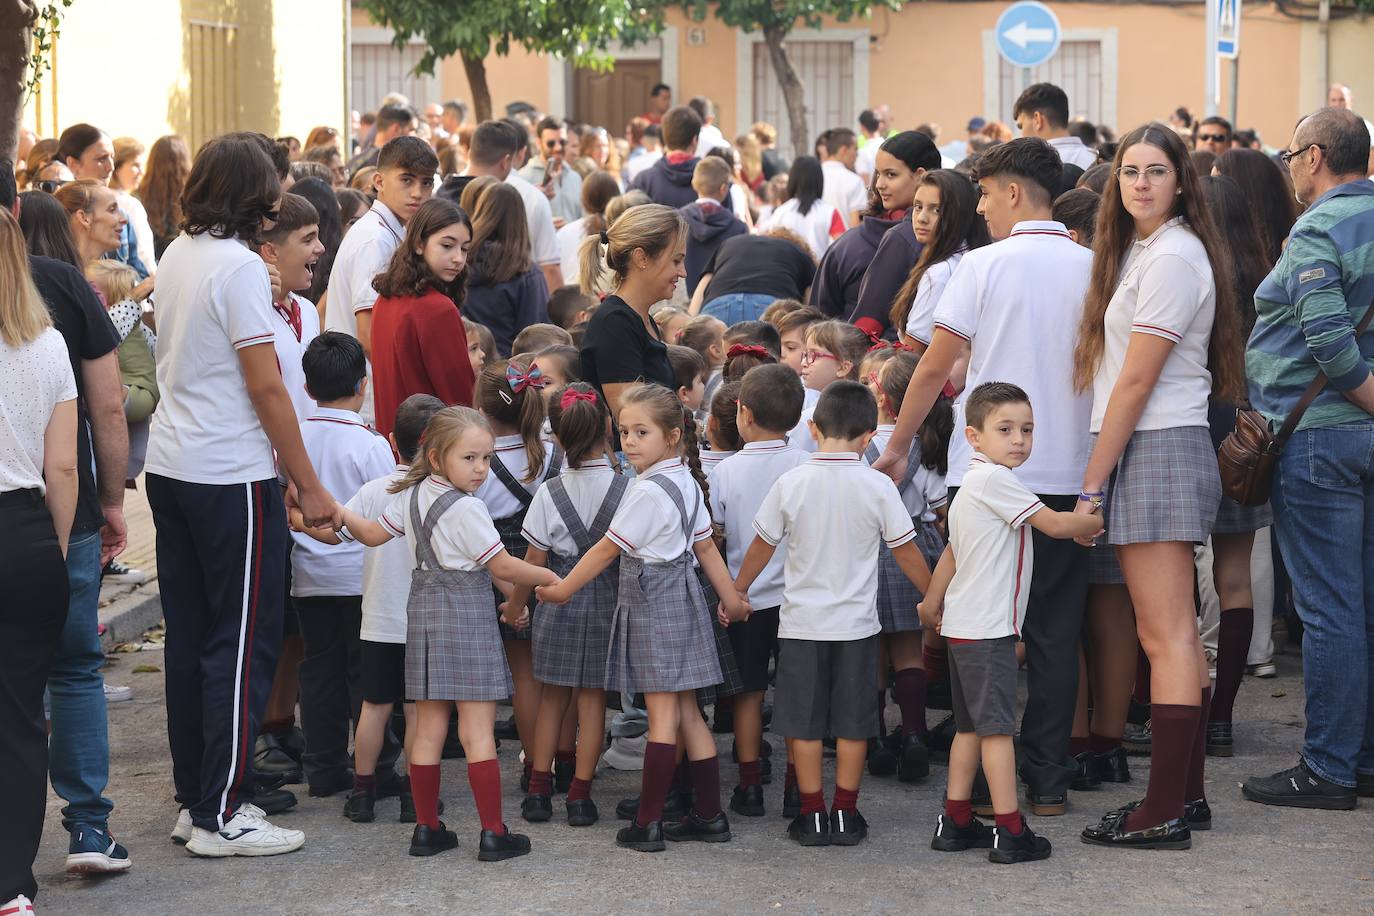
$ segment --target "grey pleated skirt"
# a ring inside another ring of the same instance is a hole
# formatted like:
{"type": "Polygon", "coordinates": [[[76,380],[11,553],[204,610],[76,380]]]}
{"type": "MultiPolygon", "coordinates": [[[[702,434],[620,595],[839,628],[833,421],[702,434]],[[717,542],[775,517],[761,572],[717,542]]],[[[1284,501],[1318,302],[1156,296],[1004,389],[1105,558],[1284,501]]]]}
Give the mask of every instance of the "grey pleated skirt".
{"type": "Polygon", "coordinates": [[[1104,508],[1105,543],[1116,546],[1143,543],[1178,541],[1204,543],[1213,531],[1222,492],[1216,456],[1207,427],[1200,426],[1137,431],[1132,435],[1108,485],[1104,508]]]}

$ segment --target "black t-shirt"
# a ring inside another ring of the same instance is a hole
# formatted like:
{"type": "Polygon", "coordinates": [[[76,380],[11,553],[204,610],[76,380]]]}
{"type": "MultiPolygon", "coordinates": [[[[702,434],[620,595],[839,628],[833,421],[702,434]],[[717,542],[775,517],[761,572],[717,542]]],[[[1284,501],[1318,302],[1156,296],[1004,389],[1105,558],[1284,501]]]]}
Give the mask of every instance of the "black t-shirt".
{"type": "MultiPolygon", "coordinates": [[[[603,385],[641,381],[658,383],[672,390],[676,387],[675,376],[657,325],[649,318],[655,333],[650,334],[640,316],[620,297],[612,295],[606,298],[592,315],[582,339],[581,362],[583,380],[595,387],[604,399],[603,385]]],[[[617,449],[619,445],[618,434],[615,438],[617,449]]]]}
{"type": "Polygon", "coordinates": [[[78,393],[78,423],[77,466],[79,492],[72,532],[85,534],[103,527],[104,519],[96,492],[82,369],[82,361],[100,358],[115,350],[120,342],[117,332],[96,294],[81,272],[67,263],[39,256],[30,256],[29,265],[36,286],[66,343],[78,393]]]}
{"type": "Polygon", "coordinates": [[[713,274],[705,296],[704,302],[730,294],[743,293],[770,295],[777,299],[801,299],[814,278],[815,266],[810,257],[787,240],[767,236],[741,235],[726,240],[713,254],[704,267],[703,274],[713,274]]]}

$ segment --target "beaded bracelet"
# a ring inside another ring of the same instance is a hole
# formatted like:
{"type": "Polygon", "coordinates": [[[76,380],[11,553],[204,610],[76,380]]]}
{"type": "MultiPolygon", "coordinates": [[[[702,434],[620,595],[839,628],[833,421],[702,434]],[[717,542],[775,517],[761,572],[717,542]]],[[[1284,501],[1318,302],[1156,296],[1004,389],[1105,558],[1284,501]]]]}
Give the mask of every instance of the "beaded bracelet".
{"type": "Polygon", "coordinates": [[[1092,493],[1084,492],[1080,492],[1079,497],[1079,501],[1089,503],[1094,509],[1103,507],[1105,499],[1105,492],[1096,492],[1092,493]]]}

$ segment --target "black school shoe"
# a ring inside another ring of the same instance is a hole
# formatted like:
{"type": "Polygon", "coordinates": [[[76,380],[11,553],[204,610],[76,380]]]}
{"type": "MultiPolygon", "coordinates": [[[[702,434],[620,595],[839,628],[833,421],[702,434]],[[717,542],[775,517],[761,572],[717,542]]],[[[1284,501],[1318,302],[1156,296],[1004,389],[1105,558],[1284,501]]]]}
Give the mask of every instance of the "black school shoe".
{"type": "Polygon", "coordinates": [[[256,738],[253,766],[254,776],[273,777],[281,777],[282,783],[296,784],[304,781],[303,769],[298,757],[294,757],[277,736],[265,733],[256,738]]]}
{"type": "Polygon", "coordinates": [[[899,755],[898,774],[899,781],[910,784],[928,777],[930,757],[922,736],[915,734],[908,734],[903,737],[899,755]]]}
{"type": "Polygon", "coordinates": [[[578,827],[591,826],[599,820],[599,813],[595,804],[591,798],[575,800],[565,800],[568,826],[578,827]]]}
{"type": "Polygon", "coordinates": [[[968,824],[961,826],[942,812],[937,818],[937,827],[931,842],[931,848],[936,851],[951,852],[960,852],[971,848],[984,849],[992,848],[994,840],[994,829],[971,817],[968,824]]]}
{"type": "Polygon", "coordinates": [[[521,815],[524,820],[533,823],[541,823],[550,820],[552,816],[551,796],[547,795],[541,795],[530,794],[525,797],[521,806],[521,815]]]}
{"type": "Polygon", "coordinates": [[[1253,777],[1242,783],[1242,793],[1245,798],[1263,804],[1329,810],[1350,810],[1356,808],[1357,798],[1356,789],[1340,786],[1316,775],[1301,757],[1298,765],[1268,777],[1253,777]]]}
{"type": "Polygon", "coordinates": [[[834,809],[830,815],[830,845],[845,846],[855,846],[862,842],[868,835],[868,827],[865,817],[855,808],[850,809],[834,809]]]}
{"type": "Polygon", "coordinates": [[[802,807],[800,791],[798,786],[794,786],[784,789],[781,813],[783,817],[791,819],[800,816],[802,807]]]}
{"type": "Polygon", "coordinates": [[[297,806],[297,799],[294,793],[283,788],[278,788],[266,791],[257,790],[253,803],[269,816],[279,814],[297,806]]]}
{"type": "Polygon", "coordinates": [[[1081,838],[1084,843],[1118,848],[1184,850],[1191,848],[1191,829],[1186,817],[1173,818],[1162,823],[1134,831],[1125,829],[1127,810],[1118,809],[1105,815],[1098,824],[1087,827],[1082,831],[1081,838]]]}
{"type": "Polygon", "coordinates": [[[456,834],[452,831],[447,830],[445,825],[441,820],[436,828],[431,828],[425,825],[417,825],[414,829],[409,849],[409,855],[419,857],[426,857],[455,848],[459,844],[456,834]]]}
{"type": "Polygon", "coordinates": [[[621,828],[617,831],[616,846],[642,852],[661,852],[666,848],[662,822],[655,821],[643,826],[632,822],[629,826],[621,828]]]}
{"type": "Polygon", "coordinates": [[[831,822],[825,811],[808,814],[796,814],[787,828],[788,837],[802,846],[807,847],[829,846],[831,842],[831,822]]]}
{"type": "MultiPolygon", "coordinates": [[[[398,818],[398,823],[417,823],[417,817],[413,795],[409,790],[399,796],[400,802],[400,812],[398,818]]],[[[437,814],[442,816],[445,810],[444,803],[441,798],[437,803],[437,814]]]]}
{"type": "Polygon", "coordinates": [[[875,777],[888,777],[893,775],[897,772],[898,764],[898,758],[884,743],[881,739],[873,738],[868,740],[867,767],[869,774],[875,777]]]}
{"type": "MultiPolygon", "coordinates": [[[[1212,828],[1212,814],[1209,804],[1205,798],[1186,802],[1184,808],[1184,819],[1192,830],[1199,831],[1206,831],[1212,828]]],[[[1108,817],[1114,814],[1128,814],[1137,809],[1144,801],[1138,800],[1129,803],[1109,813],[1108,817]]]]}
{"type": "Polygon", "coordinates": [[[931,760],[938,763],[947,764],[948,760],[948,755],[957,731],[952,713],[928,731],[925,741],[931,760]]]}
{"type": "Polygon", "coordinates": [[[1074,759],[1077,765],[1077,772],[1071,783],[1070,788],[1075,791],[1088,791],[1100,789],[1101,781],[1097,764],[1097,755],[1089,751],[1075,755],[1074,759]]]}
{"type": "Polygon", "coordinates": [[[530,852],[531,844],[526,835],[512,833],[503,824],[503,831],[499,833],[495,831],[483,830],[480,835],[478,860],[484,862],[500,861],[525,855],[530,852]]]}
{"type": "Polygon", "coordinates": [[[369,823],[375,821],[375,810],[376,796],[374,792],[355,788],[349,793],[343,808],[343,816],[355,823],[369,823]]]}
{"type": "Polygon", "coordinates": [[[722,811],[709,820],[700,817],[694,811],[677,823],[670,822],[663,825],[663,834],[666,839],[673,842],[696,841],[711,843],[719,843],[728,842],[732,837],[727,817],[722,811]]]}
{"type": "Polygon", "coordinates": [[[1229,757],[1234,755],[1233,722],[1208,722],[1206,726],[1206,756],[1229,757]]]}
{"type": "Polygon", "coordinates": [[[354,778],[352,772],[345,770],[337,770],[325,774],[321,774],[310,780],[308,784],[308,792],[310,797],[330,797],[340,792],[350,791],[354,785],[354,778]]]}
{"type": "Polygon", "coordinates": [[[993,828],[993,843],[988,854],[989,862],[1000,864],[1012,864],[1046,859],[1051,856],[1052,848],[1049,840],[1034,833],[1023,817],[1021,823],[1022,828],[1020,834],[1013,834],[1001,826],[993,828]]]}
{"type": "Polygon", "coordinates": [[[738,786],[734,789],[729,804],[730,810],[738,814],[748,817],[757,817],[765,815],[766,811],[763,791],[761,785],[738,786]]]}
{"type": "MultiPolygon", "coordinates": [[[[670,790],[666,797],[662,816],[663,820],[670,821],[681,820],[692,808],[692,792],[684,790],[670,790]]],[[[619,819],[633,821],[637,817],[639,805],[639,796],[621,799],[616,806],[616,814],[619,819]]]]}
{"type": "Polygon", "coordinates": [[[1124,747],[1119,746],[1110,751],[1094,754],[1096,774],[1101,782],[1106,782],[1123,784],[1131,782],[1131,774],[1126,751],[1124,747]]]}

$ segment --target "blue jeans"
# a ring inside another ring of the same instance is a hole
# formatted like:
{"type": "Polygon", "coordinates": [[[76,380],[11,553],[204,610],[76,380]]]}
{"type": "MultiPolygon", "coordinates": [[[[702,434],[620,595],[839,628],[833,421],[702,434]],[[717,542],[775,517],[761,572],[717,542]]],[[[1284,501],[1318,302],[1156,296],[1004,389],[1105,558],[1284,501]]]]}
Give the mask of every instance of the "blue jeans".
{"type": "Polygon", "coordinates": [[[51,735],[49,743],[49,774],[54,791],[68,803],[63,809],[63,826],[69,831],[81,824],[105,830],[113,803],[103,796],[109,773],[109,753],[107,708],[100,669],[105,661],[98,634],[98,608],[101,578],[101,539],[98,531],[72,538],[66,558],[70,593],[68,614],[53,661],[48,683],[51,700],[51,735]]]}
{"type": "Polygon", "coordinates": [[[1302,755],[1312,770],[1325,779],[1345,787],[1354,787],[1357,773],[1374,774],[1374,610],[1374,419],[1295,433],[1283,450],[1275,478],[1272,500],[1280,547],[1292,581],[1296,610],[1304,625],[1303,658],[1307,726],[1302,755]]]}
{"type": "Polygon", "coordinates": [[[703,306],[701,313],[717,317],[728,326],[741,321],[752,320],[759,320],[763,312],[778,298],[769,294],[735,293],[713,298],[703,306]]]}

